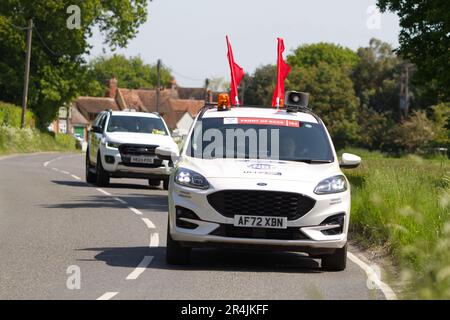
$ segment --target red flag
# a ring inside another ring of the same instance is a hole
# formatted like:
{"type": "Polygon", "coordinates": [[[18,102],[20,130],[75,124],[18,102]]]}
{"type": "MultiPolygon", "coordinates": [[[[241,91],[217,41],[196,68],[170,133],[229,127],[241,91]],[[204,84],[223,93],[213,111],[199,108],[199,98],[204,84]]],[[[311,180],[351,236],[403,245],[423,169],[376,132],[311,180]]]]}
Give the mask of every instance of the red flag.
{"type": "Polygon", "coordinates": [[[238,88],[239,84],[242,79],[244,75],[244,73],[243,69],[239,65],[234,62],[234,59],[232,50],[231,45],[229,41],[228,36],[226,36],[228,51],[227,57],[228,57],[231,73],[231,83],[230,87],[231,87],[230,97],[231,105],[239,105],[238,88]]]}
{"type": "Polygon", "coordinates": [[[284,105],[284,97],[285,93],[284,84],[286,78],[291,70],[291,68],[283,59],[282,55],[285,49],[284,45],[284,41],[282,38],[278,38],[278,46],[277,51],[278,49],[277,62],[277,82],[275,90],[273,96],[272,103],[272,107],[284,105]]]}

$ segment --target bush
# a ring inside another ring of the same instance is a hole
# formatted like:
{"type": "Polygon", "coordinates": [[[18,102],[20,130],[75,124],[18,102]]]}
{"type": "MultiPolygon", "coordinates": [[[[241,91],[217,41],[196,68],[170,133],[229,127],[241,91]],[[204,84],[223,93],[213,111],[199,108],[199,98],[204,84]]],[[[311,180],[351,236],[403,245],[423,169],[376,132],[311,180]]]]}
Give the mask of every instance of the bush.
{"type": "MultiPolygon", "coordinates": [[[[10,104],[0,102],[0,126],[8,126],[17,128],[21,127],[21,122],[22,110],[20,107],[10,104]]],[[[33,127],[35,120],[33,113],[27,110],[26,117],[26,127],[33,127]]]]}

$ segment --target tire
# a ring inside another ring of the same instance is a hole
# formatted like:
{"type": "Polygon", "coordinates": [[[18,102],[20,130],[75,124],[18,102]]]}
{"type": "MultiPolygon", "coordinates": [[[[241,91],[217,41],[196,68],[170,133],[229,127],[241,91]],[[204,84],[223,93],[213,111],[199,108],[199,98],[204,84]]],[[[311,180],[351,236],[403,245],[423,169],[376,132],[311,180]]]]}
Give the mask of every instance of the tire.
{"type": "Polygon", "coordinates": [[[86,182],[91,184],[96,183],[97,179],[97,175],[90,170],[92,170],[92,166],[90,162],[89,155],[89,148],[86,152],[85,170],[86,182]]]}
{"type": "Polygon", "coordinates": [[[164,190],[168,190],[169,188],[169,179],[164,179],[163,182],[163,188],[164,190]]]}
{"type": "Polygon", "coordinates": [[[347,254],[347,244],[342,248],[336,249],[336,250],[333,254],[327,255],[322,257],[322,269],[329,271],[341,271],[345,269],[346,268],[347,254]]]}
{"type": "Polygon", "coordinates": [[[180,242],[173,240],[170,234],[169,221],[168,222],[167,232],[166,259],[167,263],[173,265],[186,265],[190,263],[190,258],[191,248],[181,246],[180,242]]]}
{"type": "Polygon", "coordinates": [[[148,180],[149,186],[154,187],[159,187],[161,182],[160,180],[150,179],[148,180]]]}
{"type": "Polygon", "coordinates": [[[110,181],[110,177],[107,171],[105,171],[102,165],[101,157],[99,153],[97,159],[97,168],[96,172],[97,178],[96,182],[97,186],[101,187],[105,187],[109,185],[110,181]]]}

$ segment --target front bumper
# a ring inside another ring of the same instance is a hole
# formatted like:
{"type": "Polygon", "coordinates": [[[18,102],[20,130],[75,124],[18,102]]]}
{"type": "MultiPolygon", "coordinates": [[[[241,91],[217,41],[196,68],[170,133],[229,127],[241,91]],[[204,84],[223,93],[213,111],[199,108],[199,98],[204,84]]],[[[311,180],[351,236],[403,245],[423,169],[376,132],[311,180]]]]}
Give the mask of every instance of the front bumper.
{"type": "MultiPolygon", "coordinates": [[[[207,190],[198,190],[177,185],[170,178],[169,209],[170,233],[173,239],[190,246],[247,246],[292,251],[312,252],[316,249],[333,249],[342,248],[347,242],[347,235],[350,212],[350,191],[328,195],[304,194],[316,200],[314,207],[306,214],[295,220],[288,220],[287,227],[292,230],[296,230],[305,237],[298,240],[293,240],[253,237],[223,236],[215,235],[218,229],[224,226],[233,226],[234,219],[223,215],[216,211],[208,202],[207,196],[222,189],[217,190],[212,187],[207,190]],[[176,207],[181,207],[190,210],[196,214],[200,220],[181,218],[185,221],[198,225],[195,229],[181,228],[176,225],[176,207]],[[344,219],[342,230],[339,234],[326,234],[321,232],[329,227],[321,225],[327,218],[343,213],[344,219]]],[[[272,191],[301,190],[307,190],[307,186],[302,186],[300,182],[288,181],[283,181],[278,187],[272,183],[272,191]]],[[[228,180],[229,189],[256,190],[254,181],[239,180],[235,182],[228,180]]],[[[211,186],[216,185],[214,179],[210,179],[211,186]]]]}
{"type": "Polygon", "coordinates": [[[105,147],[101,151],[101,159],[104,170],[110,173],[111,177],[115,177],[119,178],[124,177],[128,178],[159,179],[166,179],[170,175],[171,169],[169,165],[169,161],[163,160],[161,166],[154,167],[134,166],[129,165],[125,165],[122,161],[121,155],[118,149],[105,147]],[[109,159],[114,159],[114,161],[106,161],[106,157],[113,157],[109,159]]]}

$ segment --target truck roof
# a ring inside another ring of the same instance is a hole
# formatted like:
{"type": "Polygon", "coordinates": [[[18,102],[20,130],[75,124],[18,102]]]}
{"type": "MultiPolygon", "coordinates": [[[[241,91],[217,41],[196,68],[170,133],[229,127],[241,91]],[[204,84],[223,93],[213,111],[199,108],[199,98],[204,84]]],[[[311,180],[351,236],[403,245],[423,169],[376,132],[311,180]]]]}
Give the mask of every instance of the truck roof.
{"type": "Polygon", "coordinates": [[[156,118],[160,118],[160,116],[156,114],[152,113],[141,112],[129,111],[112,111],[111,114],[112,115],[130,116],[137,117],[141,117],[156,118]]]}

